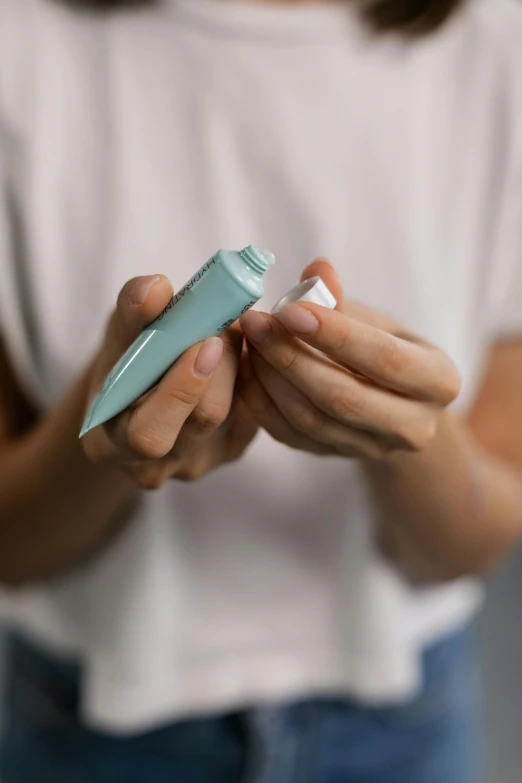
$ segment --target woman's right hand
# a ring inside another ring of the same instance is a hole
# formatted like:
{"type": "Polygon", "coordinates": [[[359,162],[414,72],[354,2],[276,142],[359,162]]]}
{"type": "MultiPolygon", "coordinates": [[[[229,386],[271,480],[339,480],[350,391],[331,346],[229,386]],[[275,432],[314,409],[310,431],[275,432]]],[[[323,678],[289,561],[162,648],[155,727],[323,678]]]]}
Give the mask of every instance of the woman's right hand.
{"type": "MultiPolygon", "coordinates": [[[[168,479],[196,480],[220,465],[238,459],[255,435],[257,427],[241,400],[235,397],[235,386],[243,339],[240,327],[231,327],[220,337],[214,337],[187,350],[167,373],[157,386],[128,409],[107,423],[92,430],[82,440],[83,451],[91,461],[119,467],[130,473],[140,488],[157,489],[168,479]]],[[[116,308],[110,320],[103,345],[92,366],[88,377],[86,412],[93,397],[100,389],[112,367],[143,329],[159,315],[173,296],[172,286],[166,277],[158,275],[131,279],[121,290],[116,308]]]]}

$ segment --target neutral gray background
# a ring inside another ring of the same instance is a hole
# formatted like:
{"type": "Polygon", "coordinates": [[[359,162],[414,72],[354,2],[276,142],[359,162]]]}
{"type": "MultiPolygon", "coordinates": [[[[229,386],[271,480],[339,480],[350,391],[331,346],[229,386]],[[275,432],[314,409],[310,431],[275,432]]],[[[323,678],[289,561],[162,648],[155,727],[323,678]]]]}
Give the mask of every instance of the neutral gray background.
{"type": "MultiPolygon", "coordinates": [[[[486,686],[486,717],[489,746],[489,769],[485,783],[522,783],[522,611],[522,551],[511,558],[509,562],[491,581],[485,610],[480,621],[480,636],[482,647],[483,669],[486,686]]],[[[0,671],[2,647],[0,634],[0,671]]]]}
{"type": "Polygon", "coordinates": [[[496,575],[491,584],[486,608],[481,621],[481,634],[483,650],[484,672],[486,683],[486,712],[490,749],[490,769],[486,783],[522,783],[522,570],[522,552],[520,552],[496,575]]]}

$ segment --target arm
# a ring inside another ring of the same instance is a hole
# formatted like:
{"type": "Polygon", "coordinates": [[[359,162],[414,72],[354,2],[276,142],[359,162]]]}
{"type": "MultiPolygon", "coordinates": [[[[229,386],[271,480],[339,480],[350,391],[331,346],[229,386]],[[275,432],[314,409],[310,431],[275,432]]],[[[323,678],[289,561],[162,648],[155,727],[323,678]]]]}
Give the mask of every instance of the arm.
{"type": "Polygon", "coordinates": [[[8,364],[5,351],[0,347],[0,581],[15,587],[28,580],[46,577],[78,560],[97,547],[112,528],[123,504],[132,496],[132,482],[121,472],[93,465],[84,455],[78,437],[86,401],[87,389],[86,378],[82,379],[53,412],[28,428],[30,412],[8,364]]]}
{"type": "Polygon", "coordinates": [[[396,453],[379,462],[364,462],[364,470],[380,513],[382,546],[412,577],[422,579],[448,579],[488,570],[522,536],[522,340],[501,342],[493,348],[482,389],[467,421],[463,423],[447,413],[442,417],[436,436],[426,450],[414,454],[396,453]]]}
{"type": "Polygon", "coordinates": [[[275,318],[250,312],[241,321],[249,342],[249,366],[242,375],[242,395],[256,419],[274,438],[297,449],[358,460],[378,510],[378,535],[383,548],[412,579],[425,581],[448,580],[485,571],[522,535],[522,342],[505,343],[494,348],[483,388],[468,422],[459,421],[447,411],[459,391],[459,379],[453,364],[443,352],[404,332],[400,325],[367,307],[344,301],[340,284],[329,263],[317,260],[302,276],[321,275],[340,303],[337,313],[314,305],[290,305],[275,318]],[[328,363],[309,350],[308,345],[328,356],[328,363]]]}
{"type": "Polygon", "coordinates": [[[108,371],[144,326],[161,312],[174,293],[168,281],[160,276],[131,280],[122,290],[99,354],[58,407],[36,422],[18,387],[0,343],[0,582],[13,586],[52,576],[71,567],[97,549],[116,529],[127,504],[134,499],[137,486],[153,490],[171,478],[193,480],[224,463],[238,458],[255,434],[255,426],[242,419],[237,405],[231,412],[242,335],[232,328],[223,336],[192,347],[181,357],[152,392],[104,426],[94,429],[80,442],[78,436],[88,402],[103,383],[108,371]]]}

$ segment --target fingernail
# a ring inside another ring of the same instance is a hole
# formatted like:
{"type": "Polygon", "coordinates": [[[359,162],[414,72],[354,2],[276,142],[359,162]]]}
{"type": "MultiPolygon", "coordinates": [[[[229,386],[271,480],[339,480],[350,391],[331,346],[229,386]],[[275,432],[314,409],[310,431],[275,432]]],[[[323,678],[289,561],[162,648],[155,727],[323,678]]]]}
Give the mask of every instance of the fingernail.
{"type": "Polygon", "coordinates": [[[218,337],[211,337],[204,342],[200,349],[196,359],[194,368],[197,375],[203,378],[207,378],[215,371],[222,357],[224,345],[222,340],[218,337]]]}
{"type": "Polygon", "coordinates": [[[270,324],[264,316],[259,313],[254,311],[251,311],[242,316],[241,321],[241,325],[247,337],[256,343],[264,343],[270,338],[272,331],[270,324]]]}
{"type": "Polygon", "coordinates": [[[143,305],[149,293],[154,284],[160,280],[160,276],[156,275],[148,275],[150,276],[145,276],[138,279],[131,290],[130,297],[132,304],[137,305],[143,305]]]}
{"type": "Polygon", "coordinates": [[[290,331],[305,334],[311,334],[319,329],[319,321],[309,310],[298,304],[290,304],[274,316],[290,331]]]}

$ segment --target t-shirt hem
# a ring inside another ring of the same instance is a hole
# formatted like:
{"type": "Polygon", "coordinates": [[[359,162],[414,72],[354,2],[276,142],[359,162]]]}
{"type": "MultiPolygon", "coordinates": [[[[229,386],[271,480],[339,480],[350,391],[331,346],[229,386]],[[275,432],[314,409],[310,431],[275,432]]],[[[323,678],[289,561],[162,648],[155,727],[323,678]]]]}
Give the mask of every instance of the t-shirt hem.
{"type": "Polygon", "coordinates": [[[326,652],[312,651],[296,654],[295,649],[268,653],[245,660],[233,658],[226,663],[178,673],[174,678],[170,672],[161,677],[156,674],[154,683],[113,681],[95,670],[94,680],[88,688],[83,706],[83,720],[93,728],[123,734],[138,733],[177,720],[230,712],[256,706],[279,704],[304,698],[334,696],[351,698],[366,703],[386,703],[406,698],[420,687],[421,675],[418,656],[413,653],[409,655],[388,653],[383,668],[383,654],[356,653],[346,656],[342,664],[333,665],[326,652]],[[380,669],[381,677],[375,676],[380,669]]]}
{"type": "Polygon", "coordinates": [[[296,650],[295,646],[244,658],[238,655],[218,664],[179,668],[175,678],[171,671],[155,672],[154,681],[123,680],[119,675],[113,678],[107,662],[93,661],[83,703],[83,718],[88,725],[101,730],[123,734],[131,734],[157,727],[175,720],[199,717],[308,698],[331,697],[352,699],[368,706],[388,706],[414,697],[422,688],[422,650],[461,630],[471,623],[481,601],[481,590],[471,588],[465,599],[456,604],[453,612],[440,617],[434,634],[426,629],[408,644],[386,649],[332,651],[331,647],[296,650]]]}

